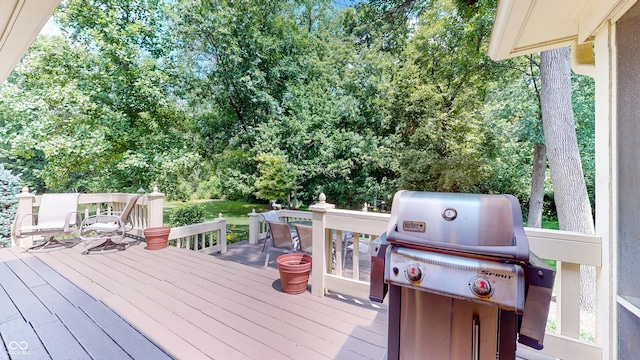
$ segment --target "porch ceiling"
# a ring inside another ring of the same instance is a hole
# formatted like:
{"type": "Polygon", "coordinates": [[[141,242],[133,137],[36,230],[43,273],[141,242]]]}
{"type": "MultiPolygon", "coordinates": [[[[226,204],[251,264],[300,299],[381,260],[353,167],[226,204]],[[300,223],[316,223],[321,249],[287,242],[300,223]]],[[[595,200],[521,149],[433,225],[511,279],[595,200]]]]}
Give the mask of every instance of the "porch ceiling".
{"type": "Polygon", "coordinates": [[[2,0],[2,6],[0,6],[0,82],[4,82],[16,65],[20,60],[53,13],[59,4],[61,0],[2,0]]]}
{"type": "Polygon", "coordinates": [[[575,42],[580,44],[592,41],[595,32],[610,20],[614,20],[638,0],[500,0],[498,6],[495,19],[488,53],[492,59],[498,60],[571,45],[575,42]]]}

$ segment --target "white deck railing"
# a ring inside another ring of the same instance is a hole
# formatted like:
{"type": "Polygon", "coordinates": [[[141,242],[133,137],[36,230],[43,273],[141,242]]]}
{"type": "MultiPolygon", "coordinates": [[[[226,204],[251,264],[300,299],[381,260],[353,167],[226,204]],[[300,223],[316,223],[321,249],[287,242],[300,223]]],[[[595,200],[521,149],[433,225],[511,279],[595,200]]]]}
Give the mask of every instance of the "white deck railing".
{"type": "MultiPolygon", "coordinates": [[[[146,194],[139,199],[131,215],[131,219],[134,227],[129,233],[142,237],[142,230],[148,227],[163,226],[163,202],[164,194],[159,192],[156,187],[152,193],[146,194]]],[[[104,193],[100,194],[79,194],[78,207],[84,218],[99,214],[109,214],[121,212],[132,197],[137,194],[117,193],[104,193]]],[[[40,204],[42,195],[32,195],[25,186],[20,194],[17,195],[18,201],[18,208],[14,225],[15,228],[19,219],[24,219],[22,225],[31,225],[31,217],[23,218],[25,214],[35,214],[40,204]]],[[[28,247],[32,245],[34,237],[28,236],[23,238],[13,239],[12,244],[14,246],[28,247]]]]}
{"type": "Polygon", "coordinates": [[[181,248],[189,249],[208,254],[218,252],[223,253],[227,252],[226,226],[226,219],[220,215],[217,219],[203,223],[172,228],[169,237],[169,245],[181,248]]]}
{"type": "MultiPolygon", "coordinates": [[[[227,251],[226,234],[226,220],[220,215],[218,219],[200,224],[185,226],[172,229],[170,235],[171,245],[207,253],[219,252],[223,253],[227,251]]],[[[143,228],[163,226],[164,194],[159,192],[157,186],[152,193],[146,194],[139,199],[131,215],[133,229],[127,233],[140,237],[143,237],[143,228]]],[[[79,194],[79,211],[83,213],[83,218],[99,214],[109,214],[121,212],[132,197],[137,194],[119,193],[103,193],[99,194],[79,194]]],[[[36,214],[41,201],[41,195],[34,195],[25,187],[18,196],[18,209],[14,223],[14,234],[16,221],[23,218],[25,214],[36,214]]],[[[12,246],[30,247],[33,243],[34,237],[30,236],[12,240],[12,246]]],[[[31,225],[32,217],[25,217],[23,225],[31,225]]]]}
{"type": "MultiPolygon", "coordinates": [[[[554,319],[556,327],[555,332],[547,332],[544,341],[544,348],[541,353],[563,359],[602,359],[601,339],[594,333],[595,343],[583,341],[580,337],[582,332],[592,332],[593,328],[582,326],[579,300],[580,286],[580,265],[595,266],[597,270],[601,265],[601,237],[562,231],[529,228],[525,228],[531,251],[543,259],[555,260],[557,269],[555,289],[555,313],[550,313],[550,319],[554,319]]],[[[369,241],[386,231],[390,216],[385,214],[335,209],[333,205],[320,203],[310,207],[311,212],[281,210],[277,212],[281,219],[292,217],[297,220],[312,221],[313,231],[313,264],[311,277],[312,293],[321,296],[330,291],[359,298],[367,299],[369,294],[369,282],[360,279],[359,268],[359,247],[361,241],[369,241]],[[334,239],[340,239],[345,232],[353,233],[353,272],[342,271],[343,243],[334,239]]],[[[264,238],[266,228],[260,215],[254,212],[250,216],[250,242],[255,243],[264,238]]],[[[603,304],[596,304],[596,309],[607,309],[603,304]]]]}

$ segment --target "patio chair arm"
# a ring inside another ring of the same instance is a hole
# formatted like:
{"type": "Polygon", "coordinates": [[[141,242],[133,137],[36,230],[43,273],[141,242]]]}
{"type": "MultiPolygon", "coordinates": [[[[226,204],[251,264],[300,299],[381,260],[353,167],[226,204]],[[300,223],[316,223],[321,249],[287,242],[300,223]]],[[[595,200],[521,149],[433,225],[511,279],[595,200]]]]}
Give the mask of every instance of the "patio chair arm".
{"type": "Polygon", "coordinates": [[[66,219],[65,217],[64,233],[68,233],[70,229],[70,223],[72,216],[76,215],[76,220],[75,224],[79,227],[81,223],[81,212],[75,211],[67,214],[66,219]]]}
{"type": "Polygon", "coordinates": [[[30,214],[26,214],[20,218],[16,225],[16,229],[15,231],[16,237],[20,237],[21,236],[21,232],[20,230],[22,227],[23,222],[25,217],[30,216],[32,217],[32,222],[35,222],[37,225],[37,222],[38,214],[34,213],[30,214]]]}
{"type": "Polygon", "coordinates": [[[88,225],[91,225],[99,223],[116,223],[121,221],[120,217],[116,215],[97,214],[99,215],[95,215],[85,218],[81,223],[80,227],[83,228],[88,225]]]}

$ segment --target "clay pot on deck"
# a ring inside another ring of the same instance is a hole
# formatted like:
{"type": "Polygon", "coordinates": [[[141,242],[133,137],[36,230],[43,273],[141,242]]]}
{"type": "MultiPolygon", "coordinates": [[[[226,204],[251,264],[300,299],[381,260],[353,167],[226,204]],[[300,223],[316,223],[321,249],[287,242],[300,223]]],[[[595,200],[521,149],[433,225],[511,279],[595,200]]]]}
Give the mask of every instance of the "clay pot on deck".
{"type": "Polygon", "coordinates": [[[145,239],[147,245],[146,250],[159,250],[165,248],[168,244],[168,239],[171,228],[169,227],[154,227],[152,228],[148,228],[143,231],[145,239]]]}
{"type": "Polygon", "coordinates": [[[291,253],[278,256],[276,261],[280,275],[281,283],[284,292],[291,294],[299,294],[306,291],[310,272],[311,270],[312,257],[306,254],[298,253],[291,253]]]}

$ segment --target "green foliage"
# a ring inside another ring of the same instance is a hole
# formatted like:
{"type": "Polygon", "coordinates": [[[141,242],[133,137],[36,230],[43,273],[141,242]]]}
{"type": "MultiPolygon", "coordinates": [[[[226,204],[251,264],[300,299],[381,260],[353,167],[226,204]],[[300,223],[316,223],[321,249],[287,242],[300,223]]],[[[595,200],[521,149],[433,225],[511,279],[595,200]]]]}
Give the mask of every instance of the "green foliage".
{"type": "MultiPolygon", "coordinates": [[[[16,173],[23,173],[22,182],[39,191],[134,191],[157,184],[171,201],[213,198],[283,200],[287,193],[305,203],[313,203],[321,191],[337,206],[360,209],[364,202],[387,201],[400,188],[441,191],[495,192],[514,194],[525,204],[528,197],[533,144],[542,141],[537,86],[538,73],[536,56],[494,63],[486,55],[495,0],[481,0],[472,4],[459,0],[373,0],[337,9],[330,0],[280,0],[179,1],[66,0],[54,14],[65,35],[57,37],[39,37],[10,78],[0,88],[0,160],[16,173]]],[[[593,80],[576,76],[573,80],[577,129],[589,192],[593,199],[593,80]]]]}
{"type": "Polygon", "coordinates": [[[459,192],[471,192],[486,191],[483,186],[491,177],[491,161],[495,156],[496,143],[493,139],[490,126],[485,128],[481,110],[487,91],[487,84],[495,78],[495,65],[488,59],[486,52],[492,15],[486,11],[470,15],[466,22],[460,21],[461,15],[453,2],[444,0],[428,4],[422,14],[416,34],[409,42],[404,54],[405,61],[399,70],[395,81],[394,101],[389,104],[394,118],[398,123],[397,130],[398,136],[405,148],[400,153],[400,172],[399,187],[420,190],[459,192]]]}
{"type": "Polygon", "coordinates": [[[176,227],[200,223],[204,221],[205,217],[204,207],[200,204],[196,203],[181,203],[173,208],[169,216],[169,223],[171,227],[176,227]]]}
{"type": "Polygon", "coordinates": [[[259,174],[255,185],[257,190],[255,194],[257,198],[267,200],[283,200],[288,193],[294,189],[296,181],[296,172],[288,162],[284,156],[265,153],[261,153],[256,156],[257,166],[259,174]]]}
{"type": "Polygon", "coordinates": [[[2,164],[0,164],[0,247],[9,245],[11,241],[11,235],[13,222],[15,218],[17,210],[17,200],[16,196],[20,191],[20,175],[14,175],[11,170],[6,170],[2,164]]]}

